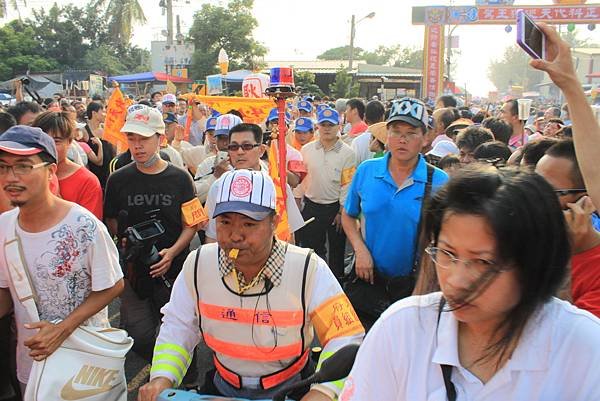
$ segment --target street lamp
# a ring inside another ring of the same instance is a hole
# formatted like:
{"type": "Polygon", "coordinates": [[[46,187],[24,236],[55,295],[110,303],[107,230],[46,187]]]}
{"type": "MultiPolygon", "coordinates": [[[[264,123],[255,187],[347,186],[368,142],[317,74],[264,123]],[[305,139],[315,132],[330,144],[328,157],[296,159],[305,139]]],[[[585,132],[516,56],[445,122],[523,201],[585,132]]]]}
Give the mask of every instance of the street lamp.
{"type": "Polygon", "coordinates": [[[376,12],[372,12],[356,21],[355,16],[356,15],[352,15],[351,20],[350,46],[349,53],[349,65],[348,70],[351,71],[353,66],[354,48],[355,28],[357,24],[366,19],[369,19],[374,17],[376,12]]]}

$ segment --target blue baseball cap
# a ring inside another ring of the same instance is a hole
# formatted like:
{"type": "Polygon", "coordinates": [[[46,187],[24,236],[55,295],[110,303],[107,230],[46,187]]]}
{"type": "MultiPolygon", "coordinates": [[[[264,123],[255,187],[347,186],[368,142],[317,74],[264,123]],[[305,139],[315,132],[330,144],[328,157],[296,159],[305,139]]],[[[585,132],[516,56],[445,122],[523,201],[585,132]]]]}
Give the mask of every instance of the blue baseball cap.
{"type": "Polygon", "coordinates": [[[330,108],[330,106],[324,103],[323,103],[316,105],[316,110],[318,114],[320,112],[327,108],[330,108]]]}
{"type": "Polygon", "coordinates": [[[295,122],[295,126],[294,130],[296,131],[303,132],[314,131],[314,125],[312,120],[308,118],[303,117],[299,117],[295,122]]]}
{"type": "Polygon", "coordinates": [[[171,112],[166,112],[168,113],[163,113],[163,120],[165,124],[172,123],[177,123],[178,121],[178,120],[175,114],[171,112]]]}
{"type": "Polygon", "coordinates": [[[44,132],[38,127],[33,127],[22,125],[18,125],[10,128],[0,136],[0,150],[4,151],[11,154],[26,156],[33,155],[45,152],[53,158],[56,163],[57,155],[54,139],[44,132]]]}
{"type": "Polygon", "coordinates": [[[313,108],[311,103],[310,103],[307,101],[302,101],[298,103],[298,110],[301,110],[306,112],[311,113],[313,108]]]}
{"type": "Polygon", "coordinates": [[[318,124],[320,124],[324,122],[329,122],[335,125],[338,125],[340,121],[339,118],[339,114],[336,110],[329,108],[324,108],[324,109],[317,113],[317,120],[318,124]]]}
{"type": "Polygon", "coordinates": [[[312,103],[314,101],[312,97],[310,96],[305,96],[303,99],[303,101],[306,101],[312,103]]]}
{"type": "Polygon", "coordinates": [[[205,132],[211,130],[215,130],[217,121],[217,117],[211,117],[207,119],[206,123],[205,132]]]}
{"type": "MultiPolygon", "coordinates": [[[[277,108],[274,108],[270,110],[267,120],[267,122],[270,122],[274,120],[278,120],[279,119],[278,110],[277,108]]],[[[285,112],[285,116],[286,124],[288,124],[291,118],[291,115],[287,112],[285,112]]]]}

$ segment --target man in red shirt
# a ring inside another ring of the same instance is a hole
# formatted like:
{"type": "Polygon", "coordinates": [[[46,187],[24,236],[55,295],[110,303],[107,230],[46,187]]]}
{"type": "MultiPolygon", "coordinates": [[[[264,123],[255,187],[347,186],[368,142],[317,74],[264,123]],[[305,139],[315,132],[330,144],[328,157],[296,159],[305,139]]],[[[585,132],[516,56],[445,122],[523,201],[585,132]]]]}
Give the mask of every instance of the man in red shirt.
{"type": "Polygon", "coordinates": [[[32,125],[40,128],[54,139],[57,151],[57,174],[58,179],[60,196],[64,199],[78,204],[91,212],[100,220],[102,220],[103,214],[103,195],[99,180],[95,175],[86,168],[68,159],[67,154],[69,147],[73,140],[73,135],[75,131],[75,121],[70,118],[66,112],[54,112],[48,111],[37,116],[32,125]]]}
{"type": "Polygon", "coordinates": [[[368,130],[368,125],[364,122],[365,112],[366,107],[364,103],[361,99],[354,98],[349,100],[346,104],[345,118],[347,123],[351,124],[351,128],[344,140],[349,146],[352,141],[355,138],[359,135],[368,130]]]}
{"type": "Polygon", "coordinates": [[[578,164],[573,143],[571,139],[561,141],[549,148],[537,164],[535,171],[542,176],[553,186],[565,213],[565,217],[570,229],[572,247],[571,272],[571,292],[572,302],[578,307],[589,311],[600,317],[600,234],[593,228],[591,215],[596,209],[587,195],[587,191],[578,164]]]}

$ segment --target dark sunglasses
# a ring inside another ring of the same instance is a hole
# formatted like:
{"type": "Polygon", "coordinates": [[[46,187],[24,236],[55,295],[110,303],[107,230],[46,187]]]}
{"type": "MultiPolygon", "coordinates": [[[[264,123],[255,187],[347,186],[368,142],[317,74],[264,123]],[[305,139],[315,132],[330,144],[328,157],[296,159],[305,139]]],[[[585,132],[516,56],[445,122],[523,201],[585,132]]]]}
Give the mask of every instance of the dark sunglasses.
{"type": "Polygon", "coordinates": [[[585,193],[588,191],[585,189],[558,189],[553,191],[560,197],[565,196],[572,194],[576,194],[585,193]]]}
{"type": "Polygon", "coordinates": [[[261,145],[257,143],[253,144],[246,143],[239,145],[241,144],[237,144],[233,143],[235,144],[229,144],[228,146],[228,150],[231,151],[238,151],[240,148],[245,151],[249,151],[255,148],[256,147],[260,146],[261,145]]]}

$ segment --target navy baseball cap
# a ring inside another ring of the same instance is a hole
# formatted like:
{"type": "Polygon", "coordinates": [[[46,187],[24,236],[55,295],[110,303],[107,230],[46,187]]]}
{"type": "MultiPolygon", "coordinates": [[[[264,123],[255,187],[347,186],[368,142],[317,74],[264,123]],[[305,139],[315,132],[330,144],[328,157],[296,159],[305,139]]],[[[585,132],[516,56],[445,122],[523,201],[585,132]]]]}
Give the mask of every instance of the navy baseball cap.
{"type": "Polygon", "coordinates": [[[172,123],[177,123],[178,121],[178,120],[175,114],[171,112],[166,112],[168,113],[163,113],[163,120],[165,124],[172,123]]]}
{"type": "Polygon", "coordinates": [[[311,103],[310,103],[307,101],[303,101],[299,102],[297,107],[298,109],[299,110],[311,113],[313,108],[311,103]]]}
{"type": "MultiPolygon", "coordinates": [[[[267,119],[267,122],[270,122],[274,120],[278,120],[279,119],[278,110],[277,108],[273,108],[270,112],[267,119]]],[[[287,112],[285,112],[285,116],[286,124],[288,124],[291,118],[291,115],[287,112]]]]}
{"type": "Polygon", "coordinates": [[[320,124],[324,122],[329,122],[335,125],[338,125],[340,121],[339,117],[339,113],[335,110],[330,108],[325,108],[317,113],[317,120],[318,124],[320,124]]]}
{"type": "Polygon", "coordinates": [[[416,98],[405,97],[393,102],[387,122],[388,125],[393,122],[399,121],[408,123],[414,127],[421,127],[424,131],[428,125],[429,119],[428,113],[424,103],[416,98]]]}
{"type": "Polygon", "coordinates": [[[0,150],[4,151],[11,154],[27,156],[45,152],[53,158],[56,163],[57,155],[54,139],[44,132],[38,127],[33,127],[22,125],[18,125],[10,128],[0,136],[0,150]]]}
{"type": "Polygon", "coordinates": [[[211,117],[207,119],[206,123],[205,132],[211,130],[215,130],[217,121],[217,117],[211,117]]]}
{"type": "Polygon", "coordinates": [[[296,131],[303,132],[314,131],[314,125],[311,119],[305,117],[301,117],[296,120],[294,130],[296,131]]]}

